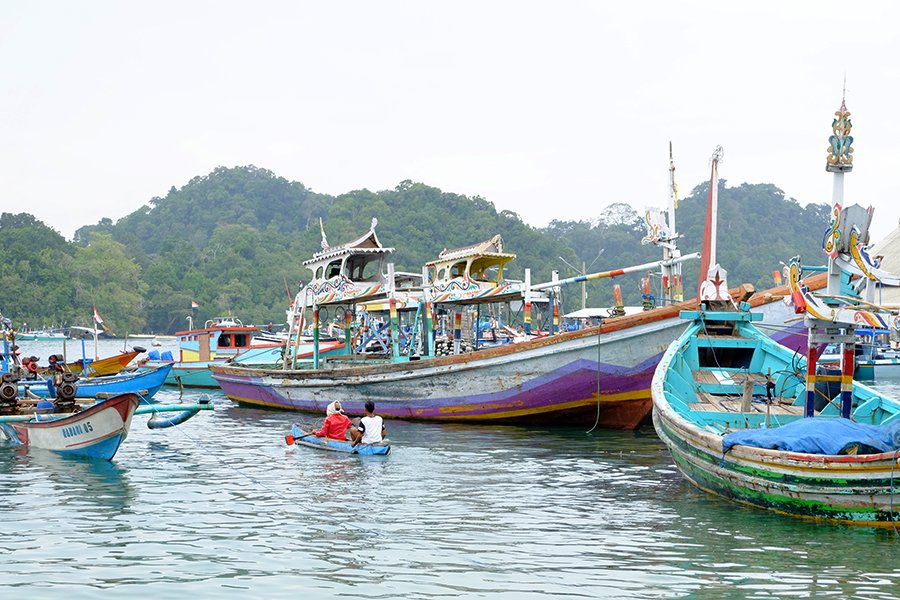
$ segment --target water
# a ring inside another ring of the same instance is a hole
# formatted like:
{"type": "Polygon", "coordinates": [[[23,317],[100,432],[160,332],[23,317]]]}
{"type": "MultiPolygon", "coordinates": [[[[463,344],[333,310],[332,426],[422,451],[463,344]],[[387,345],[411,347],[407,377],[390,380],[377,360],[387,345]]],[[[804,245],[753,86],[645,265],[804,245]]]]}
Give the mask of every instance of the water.
{"type": "MultiPolygon", "coordinates": [[[[809,523],[739,506],[698,491],[683,481],[651,426],[635,432],[596,432],[588,436],[581,430],[427,424],[387,422],[395,453],[385,458],[335,455],[283,443],[291,422],[313,422],[311,415],[240,408],[217,394],[215,412],[200,414],[178,428],[150,431],[140,416],[113,462],[65,459],[48,452],[0,448],[0,597],[94,598],[112,587],[116,597],[182,598],[186,597],[333,598],[349,596],[371,598],[900,598],[900,536],[890,531],[809,523]]],[[[178,391],[165,390],[157,399],[177,400],[178,391]]]]}

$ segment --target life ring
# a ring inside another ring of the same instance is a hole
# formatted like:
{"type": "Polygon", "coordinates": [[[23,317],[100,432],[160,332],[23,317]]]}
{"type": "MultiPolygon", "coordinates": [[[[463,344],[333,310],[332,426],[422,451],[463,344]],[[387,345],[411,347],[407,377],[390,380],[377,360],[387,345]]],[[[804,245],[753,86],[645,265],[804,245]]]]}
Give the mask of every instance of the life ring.
{"type": "Polygon", "coordinates": [[[38,372],[38,366],[36,362],[34,361],[29,361],[26,363],[26,367],[29,373],[33,374],[38,372]]]}

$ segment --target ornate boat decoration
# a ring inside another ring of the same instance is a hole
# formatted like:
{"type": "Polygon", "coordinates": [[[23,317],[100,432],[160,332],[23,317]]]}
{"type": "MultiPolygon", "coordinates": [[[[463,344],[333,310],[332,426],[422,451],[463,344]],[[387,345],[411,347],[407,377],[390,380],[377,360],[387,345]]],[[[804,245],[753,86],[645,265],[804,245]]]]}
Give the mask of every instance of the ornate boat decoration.
{"type": "Polygon", "coordinates": [[[459,303],[483,301],[511,295],[522,296],[524,289],[522,283],[506,281],[503,277],[503,271],[506,264],[515,259],[516,255],[503,252],[503,238],[498,234],[490,239],[471,246],[450,250],[444,249],[436,259],[425,264],[432,282],[428,293],[430,301],[437,303],[459,303]]]}

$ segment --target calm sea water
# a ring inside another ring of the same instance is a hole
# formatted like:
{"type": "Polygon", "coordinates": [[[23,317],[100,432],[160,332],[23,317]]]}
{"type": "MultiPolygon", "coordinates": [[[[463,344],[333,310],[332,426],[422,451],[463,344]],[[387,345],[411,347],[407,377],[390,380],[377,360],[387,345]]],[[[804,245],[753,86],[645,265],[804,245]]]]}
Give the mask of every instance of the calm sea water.
{"type": "MultiPolygon", "coordinates": [[[[0,598],[95,598],[99,597],[206,598],[549,598],[900,598],[900,536],[896,532],[810,523],[738,506],[696,490],[681,478],[651,426],[635,432],[620,432],[387,422],[395,452],[389,457],[347,457],[284,444],[291,422],[314,422],[313,416],[242,408],[215,394],[216,409],[173,429],[150,431],[140,417],[113,462],[65,459],[48,452],[0,447],[0,598]]],[[[177,400],[178,391],[163,391],[157,399],[177,400]]],[[[101,355],[122,347],[106,341],[101,355]]]]}

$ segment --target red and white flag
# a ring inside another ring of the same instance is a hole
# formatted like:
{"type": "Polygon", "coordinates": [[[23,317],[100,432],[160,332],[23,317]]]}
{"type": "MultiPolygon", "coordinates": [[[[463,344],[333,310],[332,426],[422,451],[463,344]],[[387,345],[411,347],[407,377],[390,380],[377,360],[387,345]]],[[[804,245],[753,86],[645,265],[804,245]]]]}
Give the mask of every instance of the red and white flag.
{"type": "Polygon", "coordinates": [[[191,303],[191,307],[192,309],[199,308],[199,304],[195,301],[192,300],[191,303]]]}
{"type": "Polygon", "coordinates": [[[100,316],[95,306],[93,307],[94,315],[94,320],[97,325],[101,325],[103,324],[103,320],[100,316]]]}

